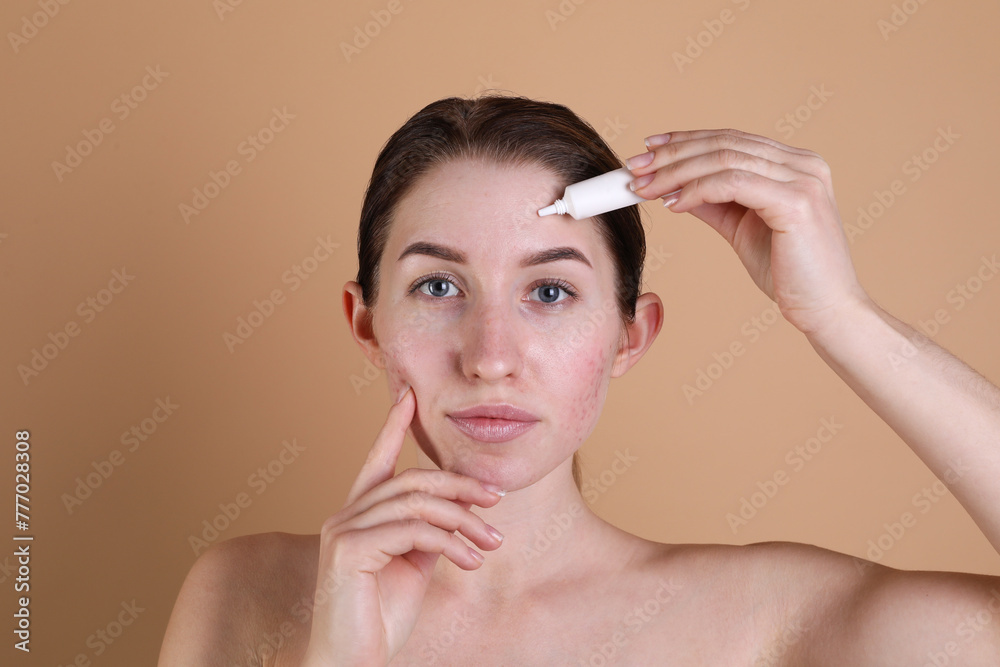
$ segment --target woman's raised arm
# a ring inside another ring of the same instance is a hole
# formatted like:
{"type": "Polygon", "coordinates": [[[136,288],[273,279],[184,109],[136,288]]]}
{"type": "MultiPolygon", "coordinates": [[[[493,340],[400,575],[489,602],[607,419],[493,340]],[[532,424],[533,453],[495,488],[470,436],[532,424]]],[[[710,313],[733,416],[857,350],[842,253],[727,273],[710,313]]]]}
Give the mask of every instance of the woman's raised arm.
{"type": "MultiPolygon", "coordinates": [[[[1000,390],[966,364],[877,305],[859,284],[834,196],[829,167],[817,153],[735,130],[703,130],[656,135],[646,141],[652,151],[629,159],[636,192],[649,200],[683,188],[664,203],[674,212],[689,212],[707,223],[731,244],[758,287],[777,303],[785,319],[802,332],[823,359],[915,452],[953,493],[1000,553],[1000,390]]],[[[893,649],[898,660],[902,640],[909,636],[940,637],[942,646],[956,640],[957,612],[962,611],[1000,613],[1000,578],[946,573],[925,573],[873,568],[868,583],[853,600],[857,611],[849,624],[830,624],[837,640],[861,641],[869,648],[893,649]]],[[[990,656],[989,664],[1000,664],[1000,614],[989,630],[978,634],[982,656],[990,656]]]]}

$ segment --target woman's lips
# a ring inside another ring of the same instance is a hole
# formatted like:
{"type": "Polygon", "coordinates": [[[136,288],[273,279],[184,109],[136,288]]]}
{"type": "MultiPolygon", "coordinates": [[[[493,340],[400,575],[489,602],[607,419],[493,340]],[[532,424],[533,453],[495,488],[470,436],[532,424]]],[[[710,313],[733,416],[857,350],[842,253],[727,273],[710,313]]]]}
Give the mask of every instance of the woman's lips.
{"type": "Polygon", "coordinates": [[[522,421],[503,419],[479,417],[462,418],[449,415],[449,417],[459,430],[476,440],[495,443],[509,441],[525,433],[536,425],[538,421],[522,421]]]}

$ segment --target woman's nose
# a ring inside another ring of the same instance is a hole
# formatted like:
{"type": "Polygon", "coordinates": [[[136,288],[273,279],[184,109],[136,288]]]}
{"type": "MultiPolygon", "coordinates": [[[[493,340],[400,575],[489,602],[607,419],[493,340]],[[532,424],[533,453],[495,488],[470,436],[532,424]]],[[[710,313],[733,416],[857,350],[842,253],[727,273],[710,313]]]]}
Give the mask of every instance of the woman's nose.
{"type": "Polygon", "coordinates": [[[520,374],[522,362],[516,312],[507,304],[481,303],[467,313],[469,319],[464,323],[462,359],[462,369],[466,377],[494,381],[520,374]]]}

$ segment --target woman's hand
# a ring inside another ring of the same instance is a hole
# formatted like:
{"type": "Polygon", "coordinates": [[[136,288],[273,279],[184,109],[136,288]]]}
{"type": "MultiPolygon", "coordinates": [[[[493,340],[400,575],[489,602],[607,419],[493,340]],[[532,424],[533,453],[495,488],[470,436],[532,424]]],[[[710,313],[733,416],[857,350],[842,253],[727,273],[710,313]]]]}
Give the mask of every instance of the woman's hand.
{"type": "Polygon", "coordinates": [[[407,430],[415,412],[416,398],[410,388],[393,407],[349,493],[345,507],[324,522],[322,527],[316,597],[311,633],[304,664],[313,667],[335,665],[386,665],[403,647],[415,626],[436,561],[441,554],[466,571],[478,568],[484,558],[464,543],[453,531],[459,531],[482,550],[495,550],[501,543],[484,521],[468,509],[472,504],[488,508],[500,501],[500,495],[484,487],[478,480],[451,472],[411,468],[395,476],[396,463],[407,430]]]}
{"type": "Polygon", "coordinates": [[[788,146],[768,138],[732,130],[698,130],[651,136],[647,142],[655,155],[644,154],[630,158],[627,164],[636,178],[634,192],[649,200],[682,189],[664,199],[673,212],[689,212],[707,223],[731,244],[758,287],[777,303],[784,318],[803,333],[810,334],[824,329],[853,306],[870,304],[870,298],[858,282],[834,196],[829,167],[821,157],[812,151],[788,146]]]}

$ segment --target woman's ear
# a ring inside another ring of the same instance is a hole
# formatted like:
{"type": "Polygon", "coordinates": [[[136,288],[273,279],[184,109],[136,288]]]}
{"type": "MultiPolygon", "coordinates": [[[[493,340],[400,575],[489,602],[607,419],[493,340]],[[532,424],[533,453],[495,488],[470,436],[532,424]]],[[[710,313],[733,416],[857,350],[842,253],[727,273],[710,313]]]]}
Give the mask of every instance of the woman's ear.
{"type": "Polygon", "coordinates": [[[620,377],[639,361],[655,339],[662,326],[664,317],[662,301],[655,293],[645,293],[638,297],[634,321],[625,327],[621,338],[622,343],[616,356],[612,371],[612,377],[620,377]]]}
{"type": "Polygon", "coordinates": [[[349,281],[344,285],[343,300],[343,306],[346,318],[352,335],[370,361],[378,368],[384,368],[384,362],[382,352],[374,333],[373,322],[373,312],[363,303],[361,285],[354,281],[349,281]]]}

